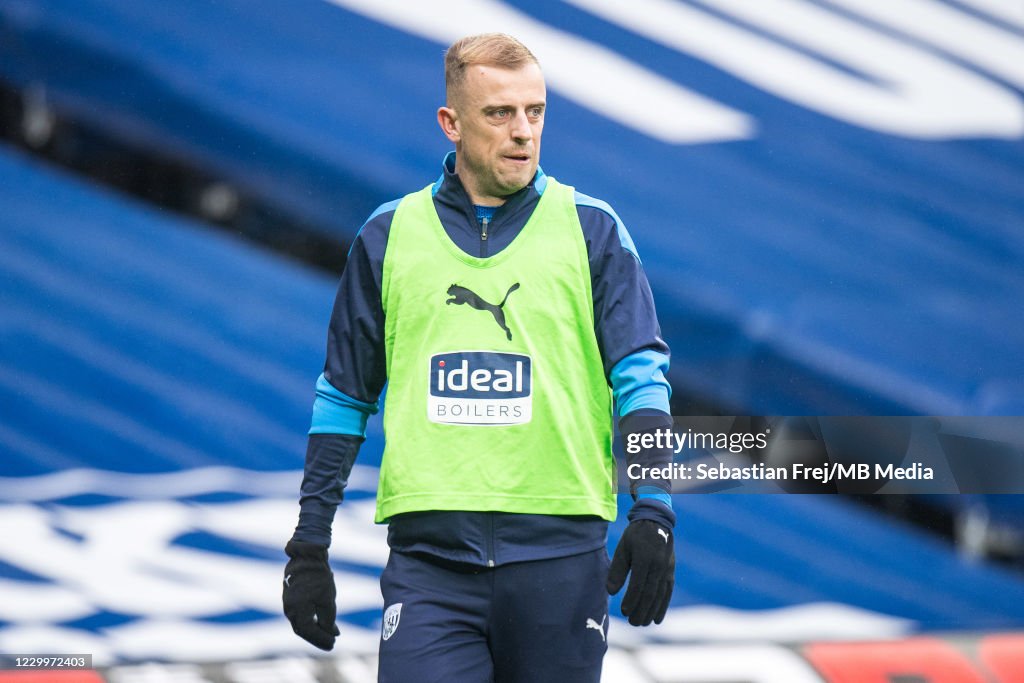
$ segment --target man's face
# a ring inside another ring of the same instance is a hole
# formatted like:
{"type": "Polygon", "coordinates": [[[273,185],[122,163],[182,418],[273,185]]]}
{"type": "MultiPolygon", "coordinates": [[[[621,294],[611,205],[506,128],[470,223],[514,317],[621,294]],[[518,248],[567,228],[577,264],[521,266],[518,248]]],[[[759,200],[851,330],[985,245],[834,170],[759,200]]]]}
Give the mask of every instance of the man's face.
{"type": "Polygon", "coordinates": [[[440,123],[446,134],[456,145],[456,171],[474,203],[488,205],[500,204],[509,195],[525,187],[532,179],[538,166],[546,100],[545,84],[540,68],[534,63],[515,70],[477,65],[468,66],[465,81],[450,106],[441,108],[438,113],[440,123]]]}

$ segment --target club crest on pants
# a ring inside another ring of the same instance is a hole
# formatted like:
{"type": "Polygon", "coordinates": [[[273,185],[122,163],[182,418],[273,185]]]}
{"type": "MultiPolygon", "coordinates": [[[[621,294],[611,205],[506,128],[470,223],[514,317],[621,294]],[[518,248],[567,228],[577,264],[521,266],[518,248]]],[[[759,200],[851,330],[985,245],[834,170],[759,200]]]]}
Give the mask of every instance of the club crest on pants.
{"type": "Polygon", "coordinates": [[[401,612],[402,603],[396,603],[389,606],[385,611],[383,619],[382,632],[382,640],[387,641],[395,632],[399,624],[401,612]]]}

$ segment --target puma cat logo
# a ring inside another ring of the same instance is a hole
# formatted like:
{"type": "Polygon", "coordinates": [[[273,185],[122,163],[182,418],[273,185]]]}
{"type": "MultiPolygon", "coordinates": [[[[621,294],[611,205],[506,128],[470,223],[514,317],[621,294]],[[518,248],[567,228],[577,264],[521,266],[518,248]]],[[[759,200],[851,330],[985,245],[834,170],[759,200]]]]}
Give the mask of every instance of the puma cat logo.
{"type": "Polygon", "coordinates": [[[601,636],[604,642],[606,639],[604,631],[604,625],[608,615],[606,613],[599,624],[596,620],[587,617],[585,625],[586,629],[595,629],[601,636]]]}
{"type": "Polygon", "coordinates": [[[451,298],[446,301],[446,305],[454,304],[459,305],[466,304],[475,309],[489,311],[501,329],[505,331],[508,340],[512,341],[512,334],[506,323],[503,308],[510,294],[521,286],[518,282],[509,288],[501,302],[496,305],[490,303],[468,288],[453,284],[448,288],[447,293],[451,298]]]}

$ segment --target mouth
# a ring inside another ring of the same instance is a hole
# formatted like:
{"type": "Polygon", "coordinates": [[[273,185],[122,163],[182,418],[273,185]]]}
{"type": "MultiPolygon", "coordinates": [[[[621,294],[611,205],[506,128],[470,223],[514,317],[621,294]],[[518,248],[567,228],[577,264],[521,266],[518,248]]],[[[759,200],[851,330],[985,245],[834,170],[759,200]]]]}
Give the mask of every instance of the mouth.
{"type": "Polygon", "coordinates": [[[531,159],[531,155],[524,153],[515,153],[503,155],[505,159],[517,164],[528,164],[531,159]]]}

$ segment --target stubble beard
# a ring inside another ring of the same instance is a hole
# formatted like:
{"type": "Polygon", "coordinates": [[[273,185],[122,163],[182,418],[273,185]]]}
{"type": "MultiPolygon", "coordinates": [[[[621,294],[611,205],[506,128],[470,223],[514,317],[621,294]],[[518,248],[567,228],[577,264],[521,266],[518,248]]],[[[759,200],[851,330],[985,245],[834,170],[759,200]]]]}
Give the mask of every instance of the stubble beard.
{"type": "MultiPolygon", "coordinates": [[[[531,165],[522,169],[509,169],[504,173],[502,167],[505,163],[501,156],[489,163],[483,160],[472,159],[467,156],[465,170],[472,175],[476,193],[482,197],[493,198],[504,198],[519,191],[529,184],[536,172],[536,165],[531,165]]],[[[463,185],[466,186],[466,178],[462,178],[463,185]]]]}
{"type": "Polygon", "coordinates": [[[527,186],[532,179],[535,173],[536,167],[532,165],[520,170],[516,170],[510,173],[502,174],[499,168],[490,169],[490,179],[492,180],[494,189],[497,191],[497,196],[507,196],[515,193],[527,186]]]}

